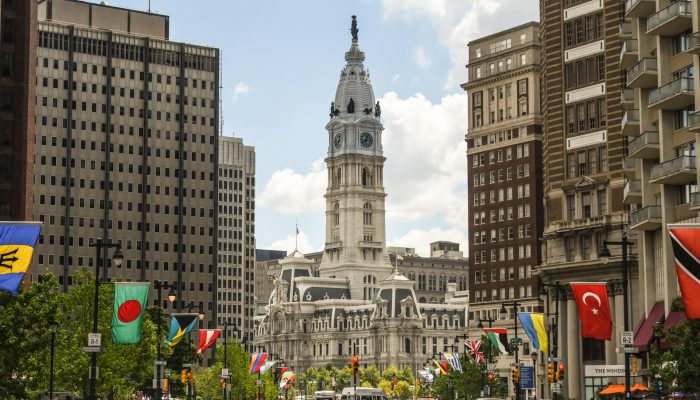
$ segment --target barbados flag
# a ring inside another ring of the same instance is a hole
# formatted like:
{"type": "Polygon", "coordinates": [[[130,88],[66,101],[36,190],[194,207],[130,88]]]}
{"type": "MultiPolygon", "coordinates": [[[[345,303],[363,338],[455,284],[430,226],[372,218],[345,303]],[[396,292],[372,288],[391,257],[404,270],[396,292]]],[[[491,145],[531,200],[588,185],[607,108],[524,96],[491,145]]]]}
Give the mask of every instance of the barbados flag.
{"type": "Polygon", "coordinates": [[[41,231],[41,222],[32,223],[2,222],[0,225],[0,290],[4,290],[16,295],[20,284],[30,264],[34,249],[41,231]]]}
{"type": "Polygon", "coordinates": [[[541,351],[546,354],[548,350],[548,341],[544,323],[544,314],[540,313],[518,313],[518,317],[530,340],[533,347],[541,351]]]}
{"type": "Polygon", "coordinates": [[[168,337],[163,343],[168,345],[169,347],[173,347],[181,341],[184,336],[188,334],[194,327],[198,320],[198,314],[192,314],[189,313],[185,314],[172,314],[171,317],[170,329],[168,337]]]}

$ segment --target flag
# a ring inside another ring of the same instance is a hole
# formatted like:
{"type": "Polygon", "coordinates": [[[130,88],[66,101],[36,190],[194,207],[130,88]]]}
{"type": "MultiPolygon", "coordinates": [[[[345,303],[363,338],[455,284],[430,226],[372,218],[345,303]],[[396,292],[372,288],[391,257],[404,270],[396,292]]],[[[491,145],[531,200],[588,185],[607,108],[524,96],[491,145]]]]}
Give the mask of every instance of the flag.
{"type": "Polygon", "coordinates": [[[257,373],[261,373],[261,369],[268,355],[267,353],[253,353],[255,354],[251,354],[251,358],[249,370],[251,374],[257,373]]]}
{"type": "Polygon", "coordinates": [[[115,282],[114,307],[111,329],[112,342],[115,344],[137,344],[141,342],[141,332],[143,317],[148,301],[148,294],[150,287],[150,282],[115,282]]]}
{"type": "Polygon", "coordinates": [[[442,361],[443,362],[438,362],[437,360],[433,360],[434,364],[438,367],[434,370],[438,373],[447,374],[447,366],[446,362],[442,361]]]}
{"type": "Polygon", "coordinates": [[[275,365],[277,361],[265,361],[261,368],[260,369],[260,373],[263,374],[266,372],[275,365]]]}
{"type": "Polygon", "coordinates": [[[483,363],[485,360],[484,355],[481,349],[482,344],[482,340],[465,340],[465,345],[467,352],[476,363],[483,363]]]}
{"type": "Polygon", "coordinates": [[[518,317],[534,348],[538,349],[544,353],[547,353],[548,349],[548,341],[544,323],[544,314],[540,313],[518,313],[518,317]]]}
{"type": "Polygon", "coordinates": [[[214,343],[221,333],[221,329],[205,329],[200,331],[199,343],[195,355],[200,354],[214,343]]]}
{"type": "Polygon", "coordinates": [[[458,354],[450,353],[443,353],[444,357],[454,370],[457,371],[462,372],[462,369],[458,354]]]}
{"type": "Polygon", "coordinates": [[[0,224],[0,290],[5,290],[16,296],[20,285],[23,278],[30,265],[34,249],[41,231],[41,223],[20,223],[4,222],[0,224]]]}
{"type": "Polygon", "coordinates": [[[675,268],[683,302],[684,302],[686,315],[689,319],[695,319],[700,318],[700,224],[667,224],[670,235],[675,259],[675,268]]]}
{"type": "Polygon", "coordinates": [[[574,298],[576,301],[582,328],[582,337],[606,340],[610,340],[613,326],[609,305],[606,282],[600,283],[570,283],[574,298]]]}
{"type": "Polygon", "coordinates": [[[198,319],[198,314],[186,313],[188,314],[171,314],[170,329],[167,339],[162,342],[170,347],[173,347],[181,341],[184,336],[188,334],[194,327],[198,319]]]}
{"type": "Polygon", "coordinates": [[[295,379],[295,375],[293,371],[289,370],[282,374],[282,376],[280,380],[280,388],[288,388],[287,385],[291,384],[294,380],[295,379]]]}
{"type": "Polygon", "coordinates": [[[510,354],[508,350],[507,329],[503,328],[485,328],[484,331],[491,342],[496,348],[497,354],[510,354]]]}

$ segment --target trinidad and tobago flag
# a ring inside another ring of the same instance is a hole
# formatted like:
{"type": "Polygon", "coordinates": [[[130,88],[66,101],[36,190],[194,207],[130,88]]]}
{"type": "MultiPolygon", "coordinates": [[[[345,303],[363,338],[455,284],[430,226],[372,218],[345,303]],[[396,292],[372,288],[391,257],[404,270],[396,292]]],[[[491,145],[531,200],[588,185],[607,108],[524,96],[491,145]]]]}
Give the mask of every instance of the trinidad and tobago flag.
{"type": "Polygon", "coordinates": [[[700,224],[667,224],[671,239],[676,262],[675,267],[687,318],[694,319],[700,318],[700,224]]]}

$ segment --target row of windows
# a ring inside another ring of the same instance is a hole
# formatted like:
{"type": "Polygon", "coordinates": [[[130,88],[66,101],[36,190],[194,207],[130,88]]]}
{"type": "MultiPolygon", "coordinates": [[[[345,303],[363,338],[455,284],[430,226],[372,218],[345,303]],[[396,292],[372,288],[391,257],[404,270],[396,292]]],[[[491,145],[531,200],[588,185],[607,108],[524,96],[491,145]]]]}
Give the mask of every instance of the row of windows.
{"type": "Polygon", "coordinates": [[[566,48],[575,47],[587,43],[603,39],[604,35],[603,31],[604,17],[602,13],[598,13],[594,14],[591,14],[575,19],[564,22],[564,28],[565,44],[566,48]]]}
{"type": "Polygon", "coordinates": [[[468,283],[467,276],[462,275],[457,277],[453,275],[448,277],[444,275],[440,275],[437,279],[435,274],[426,275],[422,273],[417,275],[414,273],[409,273],[408,278],[413,281],[418,283],[418,290],[424,290],[433,291],[437,290],[443,292],[447,290],[447,283],[458,283],[458,290],[468,290],[468,283]]]}
{"type": "Polygon", "coordinates": [[[483,152],[472,156],[472,166],[475,168],[512,160],[513,156],[513,152],[512,149],[515,148],[515,158],[517,159],[529,157],[529,144],[523,144],[496,150],[492,150],[487,153],[483,152]]]}
{"type": "MultiPolygon", "coordinates": [[[[506,248],[502,247],[497,249],[491,249],[487,252],[486,250],[476,251],[474,253],[474,264],[477,264],[493,262],[508,261],[518,259],[526,259],[532,257],[532,247],[529,245],[519,245],[517,248],[517,258],[515,252],[516,248],[512,246],[506,248]]],[[[485,237],[485,230],[484,232],[483,231],[485,237]]]]}
{"type": "MultiPolygon", "coordinates": [[[[514,179],[512,166],[505,169],[500,169],[497,171],[493,170],[489,172],[489,178],[488,183],[493,184],[497,182],[502,182],[514,179]]],[[[529,177],[529,164],[524,164],[516,166],[516,172],[515,179],[529,177]]],[[[486,173],[480,173],[478,174],[474,174],[473,179],[473,187],[476,187],[486,185],[486,173]]]]}
{"type": "MultiPolygon", "coordinates": [[[[115,147],[120,154],[134,154],[143,155],[143,146],[138,146],[110,143],[110,151],[115,152],[115,147]]],[[[58,138],[54,136],[49,137],[42,135],[39,140],[42,146],[58,146],[58,138]]],[[[97,142],[93,141],[79,140],[79,148],[85,151],[88,147],[88,142],[90,150],[97,150],[97,142]]],[[[202,144],[206,144],[206,136],[209,136],[209,142],[213,145],[214,136],[202,134],[199,138],[202,144]]],[[[67,138],[61,138],[61,147],[67,148],[69,142],[67,138]]],[[[70,148],[76,149],[76,139],[70,139],[70,148]]],[[[161,157],[161,148],[155,147],[155,157],[161,157]]],[[[165,148],[163,153],[166,158],[170,158],[170,150],[165,148]]],[[[106,148],[106,143],[100,142],[100,151],[104,152],[106,148]]],[[[192,133],[191,138],[193,143],[197,143],[197,134],[192,133]]],[[[152,148],[150,147],[145,149],[148,156],[152,156],[152,148]]],[[[187,142],[188,136],[185,132],[183,139],[187,142]]],[[[175,134],[175,140],[179,140],[179,135],[175,134]]],[[[170,139],[170,133],[167,131],[167,139],[170,139]]]]}
{"type": "Polygon", "coordinates": [[[588,86],[595,83],[602,82],[605,78],[605,59],[603,54],[577,60],[566,64],[564,73],[565,77],[565,90],[571,90],[582,87],[588,86]]]}
{"type": "Polygon", "coordinates": [[[516,271],[516,267],[500,268],[495,268],[488,270],[474,271],[474,283],[485,283],[489,282],[489,276],[490,278],[490,282],[494,282],[499,281],[503,282],[508,280],[525,279],[532,277],[532,268],[531,264],[526,266],[519,266],[516,271]]]}
{"type": "Polygon", "coordinates": [[[606,100],[603,98],[581,102],[566,106],[566,124],[567,134],[573,134],[605,129],[606,125],[606,100]]]}
{"type": "MultiPolygon", "coordinates": [[[[522,138],[526,137],[528,133],[527,126],[522,126],[517,128],[509,129],[477,137],[473,139],[473,147],[478,147],[485,146],[506,141],[517,138],[522,138]]],[[[483,160],[480,165],[485,165],[483,160]]]]}
{"type": "MultiPolygon", "coordinates": [[[[489,204],[506,201],[510,201],[514,199],[513,192],[513,187],[508,187],[506,188],[501,188],[489,191],[489,204]]],[[[525,184],[516,186],[516,194],[518,199],[530,197],[530,184],[525,184]]],[[[486,192],[482,192],[480,193],[475,193],[473,199],[473,206],[486,205],[486,192]]]]}
{"type": "Polygon", "coordinates": [[[607,147],[597,147],[573,152],[567,153],[567,178],[574,178],[582,176],[592,175],[605,172],[608,170],[607,147]]]}
{"type": "MultiPolygon", "coordinates": [[[[515,233],[517,229],[517,239],[530,238],[532,234],[531,225],[529,224],[507,227],[503,227],[491,230],[491,242],[511,240],[516,239],[515,233]]],[[[474,244],[487,243],[486,231],[474,232],[474,244]]]]}
{"type": "Polygon", "coordinates": [[[494,300],[503,300],[523,298],[528,298],[533,297],[532,285],[528,285],[526,286],[519,286],[518,288],[517,297],[516,294],[516,287],[509,287],[507,293],[505,288],[500,288],[500,290],[495,288],[491,289],[491,295],[489,299],[487,290],[475,290],[474,302],[494,300]]]}
{"type": "MultiPolygon", "coordinates": [[[[513,57],[510,57],[494,62],[489,63],[487,71],[484,67],[484,73],[487,72],[489,76],[504,72],[514,68],[513,63],[513,57]]],[[[482,67],[473,67],[473,79],[481,79],[483,75],[482,74],[482,67]]],[[[518,58],[519,62],[518,66],[523,66],[527,65],[527,53],[520,53],[518,58]]]]}
{"type": "Polygon", "coordinates": [[[573,220],[583,218],[589,218],[595,216],[603,216],[607,214],[607,195],[606,188],[594,191],[587,191],[575,194],[568,194],[566,197],[566,204],[567,220],[573,220]],[[578,200],[578,211],[577,208],[577,198],[578,200]],[[593,207],[595,200],[595,210],[593,207]]]}
{"type": "MultiPolygon", "coordinates": [[[[158,261],[146,261],[143,263],[139,260],[133,260],[127,257],[122,265],[115,268],[155,270],[171,271],[177,271],[178,262],[158,261]]],[[[38,264],[54,267],[57,265],[64,265],[65,256],[56,256],[52,254],[45,254],[42,252],[38,254],[38,264]],[[54,263],[58,260],[58,264],[54,263]]],[[[92,267],[94,258],[93,256],[88,256],[84,257],[80,256],[67,256],[68,265],[79,267],[85,266],[92,267]],[[79,262],[76,264],[73,263],[75,258],[79,262]]],[[[190,273],[196,273],[197,271],[195,264],[190,263],[190,273]]],[[[204,264],[199,264],[198,273],[205,273],[204,264]]],[[[187,272],[186,263],[181,263],[181,272],[187,272]]],[[[212,273],[214,267],[209,263],[208,273],[212,273]]],[[[70,279],[67,285],[72,285],[72,279],[70,279]]],[[[182,290],[186,290],[183,282],[182,290]]],[[[59,276],[59,283],[63,284],[59,276]]]]}
{"type": "MultiPolygon", "coordinates": [[[[501,208],[497,210],[490,210],[490,223],[501,222],[506,220],[511,220],[514,218],[513,207],[509,207],[505,208],[501,208]]],[[[517,218],[530,218],[530,204],[522,204],[517,206],[517,218]]],[[[488,222],[486,218],[486,211],[482,211],[480,212],[474,212],[474,225],[486,224],[488,222]]]]}

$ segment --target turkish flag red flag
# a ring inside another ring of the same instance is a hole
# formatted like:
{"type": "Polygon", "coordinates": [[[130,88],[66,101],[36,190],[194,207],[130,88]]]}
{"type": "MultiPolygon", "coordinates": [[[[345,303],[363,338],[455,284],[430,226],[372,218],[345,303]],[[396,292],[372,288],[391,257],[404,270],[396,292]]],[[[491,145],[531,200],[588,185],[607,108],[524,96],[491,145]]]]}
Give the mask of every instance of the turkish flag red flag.
{"type": "Polygon", "coordinates": [[[582,337],[609,340],[611,339],[613,325],[612,321],[607,292],[607,285],[604,283],[571,283],[570,285],[576,301],[582,328],[582,337]]]}
{"type": "Polygon", "coordinates": [[[694,319],[700,318],[700,224],[668,224],[668,228],[670,235],[675,258],[675,267],[687,318],[694,319]]]}

